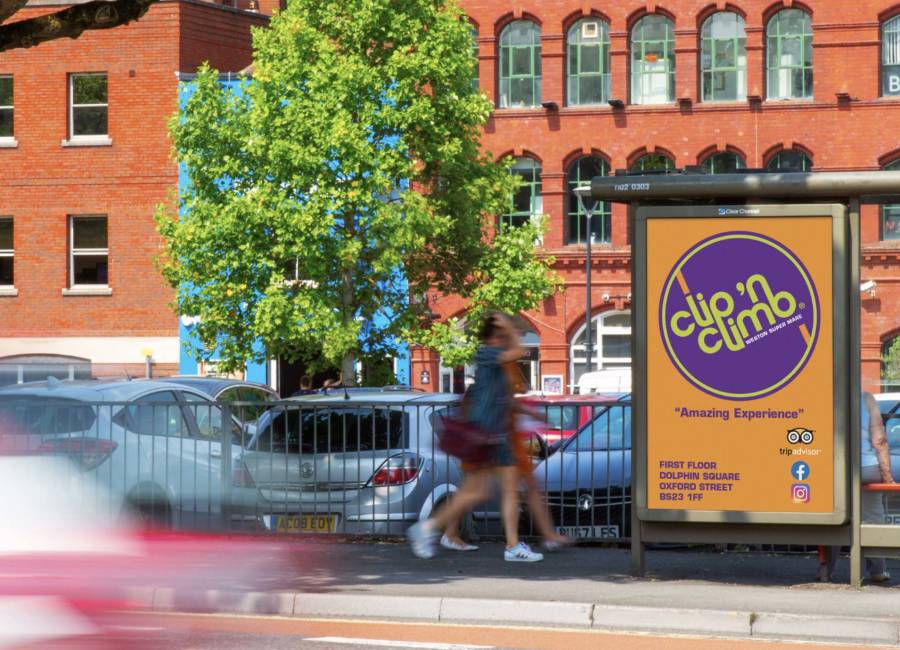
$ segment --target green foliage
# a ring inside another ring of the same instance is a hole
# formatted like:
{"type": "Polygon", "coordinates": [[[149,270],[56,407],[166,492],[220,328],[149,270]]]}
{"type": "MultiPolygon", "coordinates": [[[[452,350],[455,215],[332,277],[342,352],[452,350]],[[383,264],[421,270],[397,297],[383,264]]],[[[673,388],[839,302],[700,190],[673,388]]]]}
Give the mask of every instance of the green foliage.
{"type": "Polygon", "coordinates": [[[265,356],[317,360],[319,367],[343,364],[354,358],[384,358],[404,336],[442,350],[452,343],[445,324],[421,330],[427,306],[410,298],[433,288],[472,299],[471,323],[487,306],[515,311],[531,308],[552,288],[547,259],[538,259],[533,248],[540,229],[531,226],[490,240],[487,215],[503,213],[517,180],[479,147],[480,133],[493,108],[484,96],[472,90],[472,51],[469,25],[455,3],[441,0],[349,0],[339,3],[291,0],[287,9],[254,34],[254,74],[239,96],[219,84],[215,70],[200,69],[195,93],[170,125],[178,161],[186,166],[190,184],[180,198],[181,219],[162,206],[156,219],[166,244],[160,267],[175,289],[178,313],[200,317],[196,332],[206,350],[216,350],[224,371],[265,356]],[[266,353],[253,349],[258,338],[266,353]]]}
{"type": "Polygon", "coordinates": [[[900,384],[900,336],[896,336],[883,352],[881,361],[882,363],[882,378],[886,383],[893,384],[900,384]]]}

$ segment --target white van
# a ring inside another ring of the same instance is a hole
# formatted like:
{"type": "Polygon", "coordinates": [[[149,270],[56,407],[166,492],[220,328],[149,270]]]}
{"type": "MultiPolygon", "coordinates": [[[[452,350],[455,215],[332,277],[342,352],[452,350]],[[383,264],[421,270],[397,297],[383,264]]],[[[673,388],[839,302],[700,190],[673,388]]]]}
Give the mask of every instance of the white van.
{"type": "Polygon", "coordinates": [[[622,367],[584,373],[581,377],[577,386],[579,394],[608,393],[627,393],[632,391],[631,367],[622,367]]]}

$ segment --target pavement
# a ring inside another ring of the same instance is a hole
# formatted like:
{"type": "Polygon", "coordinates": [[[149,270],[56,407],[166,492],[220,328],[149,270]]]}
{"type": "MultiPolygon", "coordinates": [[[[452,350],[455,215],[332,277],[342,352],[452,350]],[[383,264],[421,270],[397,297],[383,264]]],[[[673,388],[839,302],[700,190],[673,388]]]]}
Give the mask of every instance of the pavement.
{"type": "Polygon", "coordinates": [[[620,548],[575,547],[550,555],[540,564],[505,563],[501,544],[487,543],[476,553],[444,553],[432,560],[416,560],[403,543],[310,541],[304,538],[261,545],[261,552],[249,559],[241,578],[189,587],[161,584],[135,590],[133,596],[141,606],[158,611],[207,612],[305,617],[364,618],[426,622],[563,627],[727,637],[861,643],[900,647],[900,570],[895,569],[893,583],[850,588],[848,561],[840,561],[835,583],[817,583],[815,555],[780,555],[757,552],[717,552],[708,547],[647,551],[648,574],[640,578],[629,575],[629,551],[620,548]]]}

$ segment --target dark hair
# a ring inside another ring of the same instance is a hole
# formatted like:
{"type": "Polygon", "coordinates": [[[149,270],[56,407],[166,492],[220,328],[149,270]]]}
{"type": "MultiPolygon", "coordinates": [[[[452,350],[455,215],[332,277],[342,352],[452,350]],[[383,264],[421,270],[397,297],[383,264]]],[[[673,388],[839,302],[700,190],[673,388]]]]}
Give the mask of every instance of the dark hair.
{"type": "Polygon", "coordinates": [[[480,341],[484,342],[493,337],[498,327],[497,320],[500,315],[499,312],[491,311],[486,317],[479,331],[478,337],[480,341]]]}

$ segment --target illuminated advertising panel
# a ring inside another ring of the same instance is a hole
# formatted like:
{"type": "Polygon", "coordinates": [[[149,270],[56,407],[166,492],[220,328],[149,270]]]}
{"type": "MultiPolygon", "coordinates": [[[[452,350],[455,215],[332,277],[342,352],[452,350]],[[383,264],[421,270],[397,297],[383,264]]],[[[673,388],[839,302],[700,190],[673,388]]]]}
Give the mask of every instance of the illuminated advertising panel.
{"type": "Polygon", "coordinates": [[[641,515],[653,520],[652,514],[697,513],[733,513],[721,519],[738,522],[740,513],[761,513],[763,522],[822,520],[838,511],[835,486],[843,475],[835,471],[835,396],[836,392],[835,362],[833,304],[836,206],[804,207],[793,217],[789,205],[776,208],[733,207],[701,208],[703,216],[666,218],[666,208],[655,208],[645,222],[646,293],[642,296],[646,374],[646,460],[641,515]]]}

